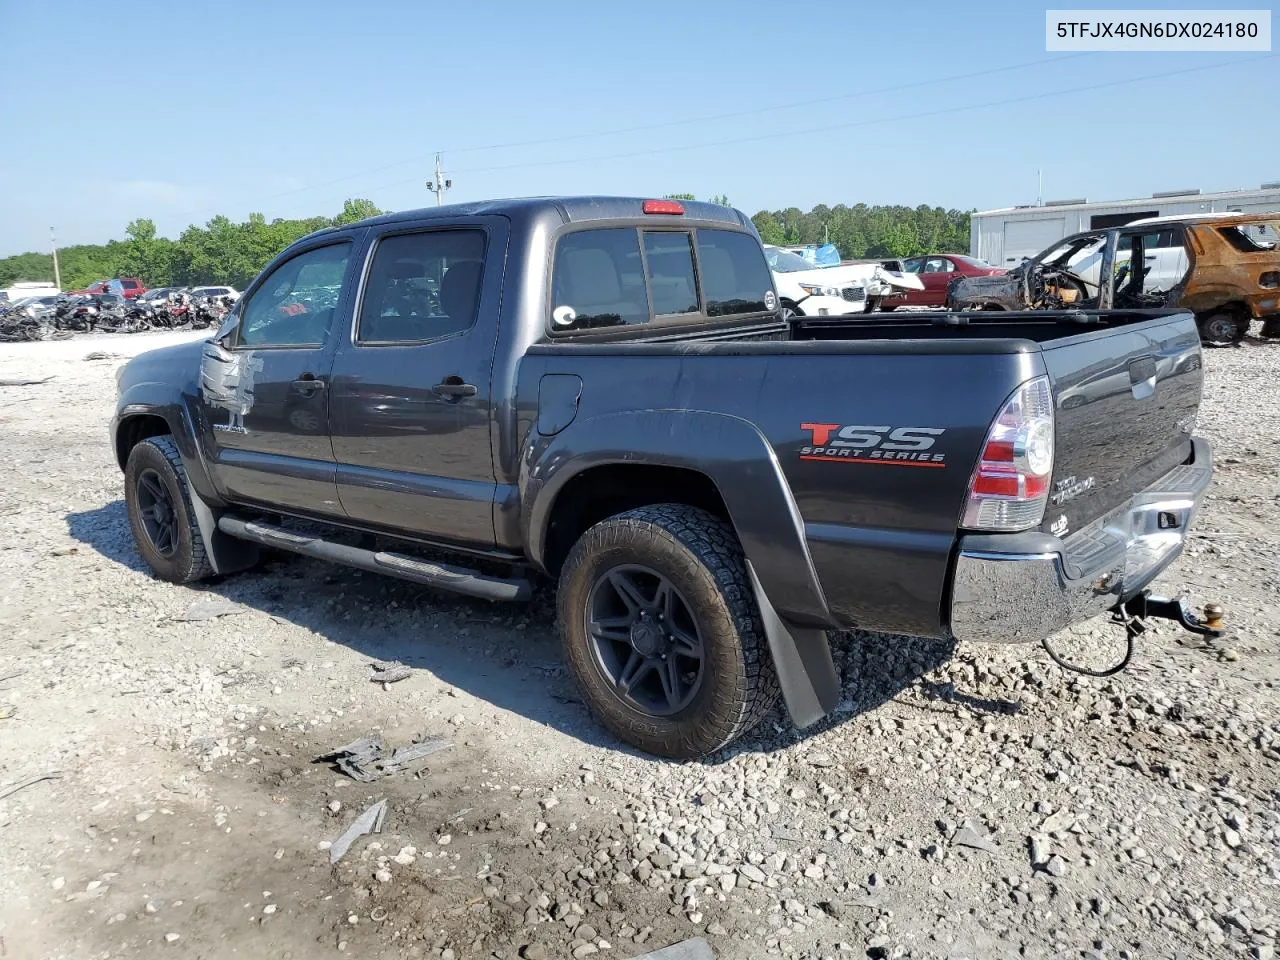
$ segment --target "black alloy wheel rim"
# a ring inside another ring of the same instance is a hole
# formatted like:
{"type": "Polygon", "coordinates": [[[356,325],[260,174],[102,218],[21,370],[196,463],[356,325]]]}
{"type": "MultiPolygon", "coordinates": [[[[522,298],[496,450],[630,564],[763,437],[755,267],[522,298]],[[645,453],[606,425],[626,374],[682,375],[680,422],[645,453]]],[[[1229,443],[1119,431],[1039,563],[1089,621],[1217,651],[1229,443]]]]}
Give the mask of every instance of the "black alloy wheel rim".
{"type": "Polygon", "coordinates": [[[137,480],[136,495],[139,517],[150,544],[162,557],[169,558],[176,552],[178,544],[176,517],[173,499],[161,477],[155,470],[147,469],[140,473],[137,480]]]}
{"type": "Polygon", "coordinates": [[[652,716],[671,716],[686,708],[701,690],[705,672],[705,649],[696,621],[685,598],[669,579],[650,568],[638,565],[615,566],[599,576],[591,589],[586,609],[585,626],[596,662],[615,692],[626,704],[652,716]]]}

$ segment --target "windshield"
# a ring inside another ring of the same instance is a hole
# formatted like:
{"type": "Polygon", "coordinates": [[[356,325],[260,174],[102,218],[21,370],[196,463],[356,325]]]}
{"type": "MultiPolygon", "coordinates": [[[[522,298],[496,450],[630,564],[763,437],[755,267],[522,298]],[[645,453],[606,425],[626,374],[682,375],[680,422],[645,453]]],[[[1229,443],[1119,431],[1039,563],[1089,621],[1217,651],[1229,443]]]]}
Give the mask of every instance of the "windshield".
{"type": "Polygon", "coordinates": [[[966,256],[952,254],[952,259],[974,267],[991,269],[991,264],[985,260],[966,256]]]}
{"type": "Polygon", "coordinates": [[[777,272],[788,273],[815,269],[815,265],[796,254],[774,247],[765,247],[766,258],[771,269],[777,272]]]}

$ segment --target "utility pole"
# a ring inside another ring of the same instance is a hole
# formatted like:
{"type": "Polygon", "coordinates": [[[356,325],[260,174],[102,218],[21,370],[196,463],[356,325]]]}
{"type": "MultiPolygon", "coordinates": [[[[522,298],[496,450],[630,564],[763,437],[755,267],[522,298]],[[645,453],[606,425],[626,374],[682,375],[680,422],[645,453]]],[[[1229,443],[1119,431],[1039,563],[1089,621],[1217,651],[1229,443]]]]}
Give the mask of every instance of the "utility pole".
{"type": "Polygon", "coordinates": [[[440,153],[435,153],[435,180],[426,182],[427,188],[435,194],[437,207],[442,205],[444,192],[452,187],[452,180],[445,177],[440,153]]]}
{"type": "Polygon", "coordinates": [[[56,236],[54,232],[54,228],[51,225],[50,230],[52,249],[54,276],[54,283],[58,290],[61,291],[60,273],[56,240],[56,236]]]}
{"type": "Polygon", "coordinates": [[[1043,206],[1043,185],[1042,170],[1038,169],[1037,173],[1038,181],[1037,206],[1043,206]]]}

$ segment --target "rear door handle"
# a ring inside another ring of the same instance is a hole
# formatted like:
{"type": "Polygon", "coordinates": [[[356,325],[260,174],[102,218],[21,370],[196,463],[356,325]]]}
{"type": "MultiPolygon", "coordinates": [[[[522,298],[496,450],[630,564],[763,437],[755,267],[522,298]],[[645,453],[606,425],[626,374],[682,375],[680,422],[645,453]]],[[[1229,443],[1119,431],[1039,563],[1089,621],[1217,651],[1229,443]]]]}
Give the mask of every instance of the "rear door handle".
{"type": "Polygon", "coordinates": [[[454,399],[476,396],[478,388],[472,384],[463,382],[460,377],[450,376],[440,383],[435,385],[431,388],[433,393],[438,396],[454,399]]]}

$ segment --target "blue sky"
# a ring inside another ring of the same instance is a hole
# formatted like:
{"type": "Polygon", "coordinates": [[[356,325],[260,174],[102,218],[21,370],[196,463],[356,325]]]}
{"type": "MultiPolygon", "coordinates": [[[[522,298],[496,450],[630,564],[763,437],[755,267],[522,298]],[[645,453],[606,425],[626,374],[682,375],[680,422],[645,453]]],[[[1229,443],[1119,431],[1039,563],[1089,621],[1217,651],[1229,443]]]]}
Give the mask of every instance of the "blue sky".
{"type": "Polygon", "coordinates": [[[365,195],[389,210],[426,206],[434,151],[443,149],[454,200],[559,193],[724,193],[743,210],[857,202],[987,208],[1034,201],[1041,168],[1045,198],[1133,198],[1172,188],[1232,189],[1280,179],[1280,131],[1265,106],[1280,87],[1280,58],[1265,54],[1182,53],[1050,54],[1044,51],[1044,6],[1024,3],[802,4],[750,0],[625,3],[515,2],[333,2],[115,3],[36,3],[0,2],[0,34],[6,41],[0,84],[7,148],[0,156],[0,255],[47,247],[50,224],[63,244],[118,238],[132,217],[151,217],[167,236],[220,212],[241,220],[252,210],[273,218],[337,213],[345,197],[365,195]]]}

